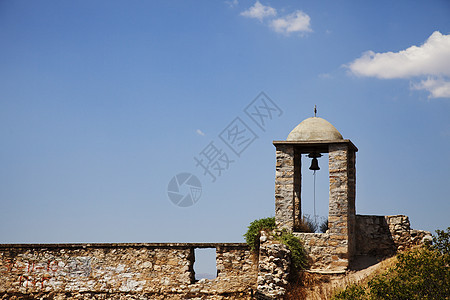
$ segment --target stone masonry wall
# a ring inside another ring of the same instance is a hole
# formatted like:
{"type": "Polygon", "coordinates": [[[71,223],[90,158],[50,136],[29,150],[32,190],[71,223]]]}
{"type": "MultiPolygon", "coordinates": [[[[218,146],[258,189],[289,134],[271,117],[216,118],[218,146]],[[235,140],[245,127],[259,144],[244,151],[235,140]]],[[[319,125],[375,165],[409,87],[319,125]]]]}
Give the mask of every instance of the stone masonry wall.
{"type": "Polygon", "coordinates": [[[340,270],[346,270],[354,253],[355,246],[354,237],[355,215],[355,199],[354,195],[355,175],[355,155],[354,151],[350,150],[348,144],[330,144],[329,149],[329,165],[330,193],[328,222],[329,226],[329,239],[336,245],[330,267],[331,269],[340,270]]]}
{"type": "Polygon", "coordinates": [[[341,245],[339,240],[332,239],[329,233],[299,233],[295,232],[294,235],[303,241],[305,249],[307,252],[309,257],[310,271],[331,272],[346,270],[344,269],[348,264],[348,258],[342,258],[336,253],[343,253],[347,248],[341,245]]]}
{"type": "Polygon", "coordinates": [[[292,232],[294,228],[294,217],[295,213],[294,208],[295,199],[294,188],[294,148],[289,145],[278,145],[276,152],[276,167],[275,190],[275,219],[278,228],[284,228],[292,232]]]}
{"type": "Polygon", "coordinates": [[[411,230],[410,225],[409,218],[404,215],[381,216],[365,215],[356,215],[356,243],[357,241],[356,255],[365,255],[382,257],[394,255],[399,250],[403,250],[423,243],[425,239],[431,239],[431,232],[420,230],[411,230]]]}
{"type": "Polygon", "coordinates": [[[257,266],[246,244],[74,244],[70,245],[58,244],[56,245],[0,245],[0,299],[51,297],[58,299],[176,299],[200,297],[204,299],[250,299],[252,290],[256,290],[257,266]],[[194,248],[211,248],[216,247],[217,278],[211,280],[203,279],[196,282],[194,278],[194,248]]]}
{"type": "MultiPolygon", "coordinates": [[[[427,239],[431,239],[431,233],[427,231],[411,229],[408,217],[403,215],[384,216],[362,215],[356,215],[355,242],[355,256],[370,256],[382,258],[394,255],[398,251],[404,250],[413,246],[422,244],[427,239]]],[[[332,266],[340,265],[345,266],[348,260],[339,257],[336,253],[340,253],[345,250],[339,242],[339,240],[333,239],[331,233],[300,233],[294,232],[294,235],[303,241],[310,260],[310,271],[333,272],[341,270],[332,266]]]]}
{"type": "Polygon", "coordinates": [[[288,283],[291,265],[290,251],[288,247],[278,241],[274,240],[272,235],[266,235],[264,231],[261,234],[260,243],[258,267],[257,291],[256,295],[258,299],[283,299],[288,283]]]}

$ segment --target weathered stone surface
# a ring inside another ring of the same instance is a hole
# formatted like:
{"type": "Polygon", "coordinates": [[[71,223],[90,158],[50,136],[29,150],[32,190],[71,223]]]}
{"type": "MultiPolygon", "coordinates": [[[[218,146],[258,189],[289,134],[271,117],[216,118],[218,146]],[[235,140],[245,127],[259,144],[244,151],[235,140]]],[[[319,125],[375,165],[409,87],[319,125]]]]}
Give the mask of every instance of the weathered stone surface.
{"type": "Polygon", "coordinates": [[[344,138],[342,136],[334,126],[326,120],[318,117],[312,117],[304,120],[291,131],[286,140],[289,141],[312,141],[335,140],[341,140],[344,138]]]}
{"type": "Polygon", "coordinates": [[[275,217],[277,226],[293,232],[295,215],[299,215],[300,205],[300,200],[294,198],[300,194],[294,192],[294,187],[298,187],[298,182],[294,182],[294,148],[291,146],[282,146],[277,147],[276,156],[276,167],[275,190],[275,217]]]}
{"type": "Polygon", "coordinates": [[[394,255],[399,250],[405,250],[415,245],[419,245],[423,243],[425,239],[431,238],[431,233],[427,231],[417,230],[411,230],[410,225],[409,218],[404,215],[380,216],[364,215],[356,215],[356,243],[357,241],[356,255],[364,255],[382,257],[394,255]]]}
{"type": "MultiPolygon", "coordinates": [[[[336,246],[332,252],[339,260],[331,260],[332,263],[327,265],[326,269],[332,269],[337,271],[345,269],[349,266],[352,257],[355,251],[355,242],[354,238],[355,232],[355,190],[356,178],[355,161],[356,155],[354,150],[350,149],[349,145],[345,144],[330,144],[329,149],[330,198],[329,203],[329,215],[328,224],[329,242],[336,246]]],[[[330,261],[329,256],[321,260],[330,261]]]]}
{"type": "Polygon", "coordinates": [[[278,228],[296,232],[299,227],[301,216],[301,153],[324,152],[329,153],[329,209],[328,230],[325,241],[315,236],[302,236],[308,241],[317,241],[322,247],[311,246],[310,250],[313,268],[333,268],[337,271],[344,270],[348,267],[350,260],[355,252],[355,195],[356,175],[355,162],[357,148],[348,140],[338,140],[334,141],[318,141],[313,144],[309,142],[274,142],[276,149],[276,170],[275,195],[276,223],[278,228]],[[339,260],[332,260],[331,255],[337,256],[339,260]],[[322,250],[327,247],[327,252],[322,250]],[[319,256],[319,253],[327,253],[319,256]]]}
{"type": "MultiPolygon", "coordinates": [[[[260,246],[258,267],[257,290],[258,294],[267,297],[270,299],[282,299],[285,294],[288,283],[291,262],[290,251],[287,246],[275,240],[270,236],[266,236],[266,238],[262,239],[260,246]]],[[[265,236],[264,232],[261,236],[265,236]]]]}
{"type": "Polygon", "coordinates": [[[193,268],[195,244],[156,244],[132,244],[122,245],[98,244],[94,246],[87,245],[0,245],[0,298],[24,297],[23,295],[45,297],[51,295],[56,299],[76,298],[83,299],[173,299],[201,297],[203,299],[221,299],[221,297],[233,299],[250,299],[252,289],[256,291],[257,266],[246,244],[215,244],[218,275],[216,279],[195,281],[193,268]]]}

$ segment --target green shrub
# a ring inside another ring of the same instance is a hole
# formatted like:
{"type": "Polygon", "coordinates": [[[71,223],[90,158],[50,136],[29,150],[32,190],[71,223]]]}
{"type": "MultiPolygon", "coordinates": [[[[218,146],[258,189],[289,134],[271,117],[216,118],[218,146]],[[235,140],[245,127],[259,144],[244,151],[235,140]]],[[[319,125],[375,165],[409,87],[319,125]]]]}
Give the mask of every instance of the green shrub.
{"type": "Polygon", "coordinates": [[[439,251],[425,248],[420,248],[401,253],[397,257],[398,261],[394,267],[387,272],[372,279],[368,284],[372,298],[377,299],[449,299],[450,293],[450,271],[444,256],[439,251]]]}
{"type": "Polygon", "coordinates": [[[397,255],[398,262],[396,263],[395,267],[384,274],[376,277],[369,282],[370,294],[373,298],[378,299],[450,299],[450,272],[449,261],[450,228],[447,228],[447,232],[439,230],[436,230],[437,235],[433,237],[434,245],[412,250],[397,255]]]}
{"type": "Polygon", "coordinates": [[[334,295],[333,299],[358,300],[367,299],[367,297],[365,289],[361,286],[355,285],[357,284],[353,284],[351,285],[350,285],[344,290],[334,295]]]}
{"type": "MultiPolygon", "coordinates": [[[[280,241],[288,247],[291,253],[292,262],[295,268],[299,270],[304,269],[307,265],[307,255],[305,250],[301,241],[292,234],[284,230],[278,232],[279,234],[273,236],[280,241]]],[[[269,234],[273,234],[274,229],[276,228],[275,219],[273,216],[268,218],[260,219],[254,221],[248,226],[248,230],[244,235],[246,242],[250,248],[252,252],[258,252],[259,248],[260,240],[260,232],[265,231],[269,234]]]]}
{"type": "Polygon", "coordinates": [[[397,254],[397,262],[394,267],[382,274],[375,277],[368,282],[367,288],[360,286],[350,286],[345,290],[335,295],[333,299],[442,299],[450,299],[450,255],[449,251],[450,237],[450,227],[446,231],[436,230],[437,235],[433,237],[434,244],[397,254]]]}
{"type": "Polygon", "coordinates": [[[262,230],[267,231],[271,231],[276,228],[275,221],[275,217],[268,217],[270,218],[265,218],[256,220],[250,223],[250,224],[247,231],[244,235],[246,242],[249,246],[251,250],[251,251],[256,252],[259,250],[259,245],[260,233],[262,230]]]}
{"type": "Polygon", "coordinates": [[[437,235],[433,236],[433,244],[431,247],[439,252],[444,255],[450,255],[450,227],[448,227],[446,231],[442,230],[436,230],[437,235]]]}
{"type": "Polygon", "coordinates": [[[278,239],[290,249],[291,255],[292,264],[296,270],[301,270],[306,268],[308,263],[308,259],[307,254],[305,250],[301,241],[291,233],[286,231],[281,231],[281,235],[275,237],[278,239]]]}

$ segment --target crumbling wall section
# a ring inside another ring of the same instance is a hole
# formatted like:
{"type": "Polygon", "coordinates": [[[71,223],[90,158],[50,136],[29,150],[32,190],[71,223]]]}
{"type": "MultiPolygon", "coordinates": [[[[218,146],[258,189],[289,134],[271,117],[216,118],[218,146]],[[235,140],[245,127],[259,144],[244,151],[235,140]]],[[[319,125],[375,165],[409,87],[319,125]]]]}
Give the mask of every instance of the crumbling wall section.
{"type": "Polygon", "coordinates": [[[258,267],[257,290],[256,295],[257,299],[281,299],[285,296],[290,274],[291,266],[291,256],[289,248],[285,245],[273,239],[273,235],[266,235],[263,231],[262,233],[260,243],[258,267]]]}
{"type": "Polygon", "coordinates": [[[252,290],[256,290],[257,266],[246,244],[230,244],[85,244],[25,245],[0,245],[0,298],[7,299],[29,297],[33,298],[50,297],[58,299],[74,298],[85,299],[166,299],[176,299],[198,297],[205,299],[250,299],[252,290]],[[216,248],[218,275],[216,279],[195,281],[194,266],[194,248],[216,248]]]}
{"type": "Polygon", "coordinates": [[[394,255],[398,251],[404,250],[416,245],[420,245],[427,239],[431,239],[431,232],[420,230],[411,230],[410,225],[409,218],[404,215],[380,216],[368,215],[356,215],[356,255],[363,255],[383,257],[394,255]]]}

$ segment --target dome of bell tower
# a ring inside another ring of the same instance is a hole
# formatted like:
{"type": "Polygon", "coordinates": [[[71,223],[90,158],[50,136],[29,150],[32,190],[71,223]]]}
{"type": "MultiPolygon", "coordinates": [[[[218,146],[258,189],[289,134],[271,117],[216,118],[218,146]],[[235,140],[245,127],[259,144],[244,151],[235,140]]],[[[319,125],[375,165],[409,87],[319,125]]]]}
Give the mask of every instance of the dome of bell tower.
{"type": "Polygon", "coordinates": [[[319,117],[311,117],[303,121],[293,129],[287,137],[287,141],[315,141],[328,140],[326,141],[335,140],[342,140],[343,138],[339,132],[331,123],[324,119],[319,117]]]}

